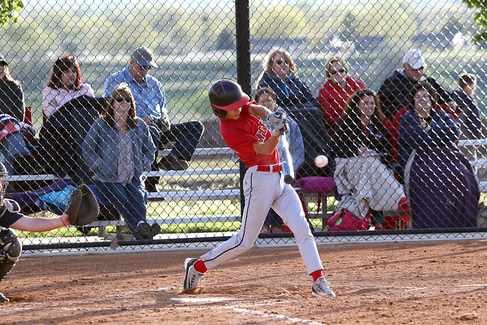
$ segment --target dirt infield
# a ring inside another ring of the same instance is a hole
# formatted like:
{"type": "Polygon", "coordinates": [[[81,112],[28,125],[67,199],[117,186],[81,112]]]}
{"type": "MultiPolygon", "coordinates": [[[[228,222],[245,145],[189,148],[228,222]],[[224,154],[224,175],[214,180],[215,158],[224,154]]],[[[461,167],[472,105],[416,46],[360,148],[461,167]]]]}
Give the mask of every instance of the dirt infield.
{"type": "Polygon", "coordinates": [[[325,269],[325,275],[338,296],[334,299],[320,299],[311,296],[311,278],[305,274],[305,269],[296,247],[256,248],[227,264],[209,272],[205,278],[206,293],[199,295],[180,295],[183,276],[183,262],[186,257],[197,257],[206,251],[170,251],[135,253],[24,256],[1,286],[1,290],[12,302],[0,304],[1,324],[261,324],[269,323],[286,324],[487,324],[487,240],[463,240],[459,241],[361,244],[320,245],[319,249],[325,269]]]}

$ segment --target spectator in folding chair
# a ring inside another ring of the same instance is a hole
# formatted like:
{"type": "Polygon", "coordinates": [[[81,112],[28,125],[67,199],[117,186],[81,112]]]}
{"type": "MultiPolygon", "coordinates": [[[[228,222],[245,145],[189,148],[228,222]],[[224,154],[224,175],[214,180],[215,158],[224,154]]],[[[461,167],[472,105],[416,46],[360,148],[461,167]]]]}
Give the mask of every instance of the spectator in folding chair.
{"type": "MultiPolygon", "coordinates": [[[[202,123],[198,121],[193,121],[171,124],[168,114],[166,103],[166,95],[162,84],[154,77],[149,74],[150,69],[158,67],[153,58],[152,52],[143,46],[134,51],[126,68],[110,76],[104,84],[104,96],[110,95],[118,84],[122,82],[127,83],[133,94],[137,107],[137,116],[144,120],[149,127],[153,141],[157,149],[166,144],[172,142],[173,146],[170,154],[163,157],[157,163],[157,151],[151,170],[186,170],[204,131],[204,127],[202,123]]],[[[147,180],[146,187],[149,192],[154,192],[158,191],[157,185],[159,182],[159,177],[152,177],[147,180]]]]}
{"type": "Polygon", "coordinates": [[[341,214],[345,218],[364,221],[362,229],[343,229],[346,230],[364,230],[368,229],[370,219],[377,226],[386,222],[381,211],[398,210],[401,201],[405,196],[403,187],[395,178],[393,172],[388,166],[387,160],[390,154],[390,145],[387,130],[383,122],[384,117],[380,108],[378,97],[372,90],[366,89],[359,91],[350,98],[346,109],[345,116],[340,119],[335,128],[333,139],[336,164],[336,168],[334,176],[336,188],[340,201],[336,204],[334,213],[329,219],[333,219],[334,215],[341,214]]]}
{"type": "Polygon", "coordinates": [[[333,132],[336,124],[340,118],[344,115],[344,111],[346,107],[349,97],[361,89],[367,88],[363,82],[348,75],[349,67],[345,60],[340,56],[333,56],[326,61],[325,66],[325,74],[328,79],[325,83],[319,90],[318,102],[323,113],[324,114],[327,126],[330,132],[330,136],[333,136],[333,132]]]}
{"type": "Polygon", "coordinates": [[[143,171],[148,171],[153,160],[156,149],[152,141],[148,127],[144,121],[136,116],[136,106],[134,98],[130,89],[126,83],[120,83],[114,90],[108,99],[104,112],[94,123],[88,133],[82,146],[84,158],[94,173],[95,184],[98,190],[121,214],[136,240],[151,239],[160,232],[160,226],[156,223],[149,225],[146,220],[146,201],[143,171]]]}
{"type": "Polygon", "coordinates": [[[319,108],[319,104],[309,88],[305,82],[297,76],[297,68],[293,60],[288,52],[281,48],[272,48],[263,62],[264,70],[257,80],[257,88],[262,88],[267,87],[272,89],[276,96],[276,104],[284,109],[288,115],[296,121],[301,131],[305,150],[305,161],[300,167],[297,172],[297,178],[309,176],[333,176],[334,164],[331,147],[331,140],[325,123],[324,116],[319,108]],[[319,155],[324,155],[330,158],[330,163],[324,168],[318,168],[314,163],[314,158],[319,155]]]}
{"type": "Polygon", "coordinates": [[[395,71],[388,77],[384,80],[378,92],[382,109],[387,120],[391,120],[399,109],[408,105],[410,92],[414,85],[419,81],[426,81],[430,83],[438,95],[438,102],[447,113],[456,114],[457,105],[448,92],[433,78],[425,75],[426,63],[421,51],[418,49],[407,50],[403,58],[403,68],[395,71]]]}
{"type": "MultiPolygon", "coordinates": [[[[283,135],[286,137],[289,144],[289,150],[291,154],[293,167],[295,176],[299,167],[304,161],[305,158],[303,141],[299,127],[295,121],[290,117],[288,117],[289,129],[289,133],[283,135]]],[[[285,225],[279,215],[271,208],[264,222],[262,231],[266,233],[273,232],[290,232],[289,227],[285,225]]],[[[265,87],[257,90],[255,94],[255,100],[258,104],[268,108],[272,113],[282,108],[277,107],[275,100],[275,93],[271,88],[265,87]]],[[[279,156],[282,163],[285,156],[283,150],[282,141],[280,141],[277,147],[279,152],[279,156]]],[[[271,132],[274,130],[275,126],[271,123],[265,120],[264,122],[271,132]]]]}
{"type": "Polygon", "coordinates": [[[14,79],[11,75],[9,69],[8,64],[3,55],[0,54],[0,113],[10,115],[18,120],[22,122],[24,121],[25,112],[24,95],[22,87],[20,82],[14,79]]]}
{"type": "MultiPolygon", "coordinates": [[[[398,109],[391,120],[384,119],[384,123],[389,131],[390,140],[391,146],[391,156],[389,161],[395,170],[397,179],[402,183],[404,183],[403,177],[399,163],[399,152],[398,143],[400,124],[401,117],[409,110],[408,105],[398,109]]],[[[440,110],[444,109],[447,105],[440,105],[436,104],[435,109],[440,110]]],[[[455,119],[458,117],[458,111],[452,113],[448,113],[455,119]]],[[[427,83],[427,81],[420,81],[424,83],[427,83]]]]}
{"type": "Polygon", "coordinates": [[[436,105],[437,96],[433,88],[427,83],[418,83],[411,89],[409,108],[408,112],[402,116],[399,131],[399,145],[400,165],[404,174],[404,180],[414,228],[456,228],[475,227],[480,193],[478,181],[469,160],[461,153],[455,143],[460,138],[460,129],[452,117],[441,110],[433,109],[436,105]]]}

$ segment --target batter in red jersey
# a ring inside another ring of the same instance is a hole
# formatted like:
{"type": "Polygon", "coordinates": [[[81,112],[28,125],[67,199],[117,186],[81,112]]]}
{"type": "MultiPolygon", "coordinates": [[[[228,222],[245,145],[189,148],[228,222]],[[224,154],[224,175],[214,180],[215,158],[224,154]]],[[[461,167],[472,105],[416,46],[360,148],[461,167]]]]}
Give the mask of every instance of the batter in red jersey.
{"type": "Polygon", "coordinates": [[[249,97],[243,93],[239,85],[231,80],[219,80],[212,85],[209,90],[209,98],[214,112],[220,119],[220,130],[223,138],[229,147],[236,151],[242,161],[246,164],[247,170],[243,183],[245,202],[241,226],[237,233],[228,240],[199,258],[187,258],[184,264],[185,268],[184,290],[196,289],[205,272],[243,253],[252,247],[259,234],[270,206],[276,211],[293,232],[301,255],[307,269],[307,273],[313,277],[312,294],[315,296],[336,297],[323,276],[323,269],[314,238],[311,232],[298,197],[291,185],[284,183],[284,177],[280,163],[277,147],[281,134],[287,132],[286,114],[278,111],[273,113],[265,107],[258,105],[254,102],[249,102],[249,97]],[[255,116],[267,119],[276,126],[275,130],[271,133],[267,127],[255,116]]]}

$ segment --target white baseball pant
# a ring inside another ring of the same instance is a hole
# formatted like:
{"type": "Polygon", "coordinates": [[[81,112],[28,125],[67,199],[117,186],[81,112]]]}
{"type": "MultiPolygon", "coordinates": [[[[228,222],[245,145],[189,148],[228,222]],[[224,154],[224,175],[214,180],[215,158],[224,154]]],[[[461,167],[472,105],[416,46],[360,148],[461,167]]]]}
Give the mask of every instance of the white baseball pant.
{"type": "Polygon", "coordinates": [[[201,257],[207,268],[211,269],[247,251],[252,247],[260,232],[270,207],[276,211],[293,232],[302,258],[309,274],[323,268],[319,256],[314,238],[307,222],[298,196],[292,187],[284,182],[284,175],[280,172],[267,172],[257,171],[257,165],[247,169],[243,184],[245,203],[241,226],[237,233],[228,240],[201,257]]]}

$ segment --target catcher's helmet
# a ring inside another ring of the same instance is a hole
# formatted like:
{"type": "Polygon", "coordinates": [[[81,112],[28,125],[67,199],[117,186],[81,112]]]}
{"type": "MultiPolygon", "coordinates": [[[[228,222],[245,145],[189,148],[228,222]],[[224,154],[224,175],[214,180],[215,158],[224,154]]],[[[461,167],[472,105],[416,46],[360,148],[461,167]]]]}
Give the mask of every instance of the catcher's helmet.
{"type": "Polygon", "coordinates": [[[6,179],[7,175],[8,177],[8,172],[6,166],[3,164],[5,163],[0,162],[0,173],[1,181],[0,179],[1,184],[0,197],[0,206],[3,206],[3,201],[6,190],[7,190],[8,182],[6,179]]]}
{"type": "Polygon", "coordinates": [[[209,92],[209,98],[212,108],[214,112],[218,117],[225,118],[226,114],[226,111],[234,110],[239,108],[246,104],[250,100],[249,96],[244,93],[241,88],[240,85],[233,81],[229,80],[222,79],[217,81],[210,87],[209,92]]]}

